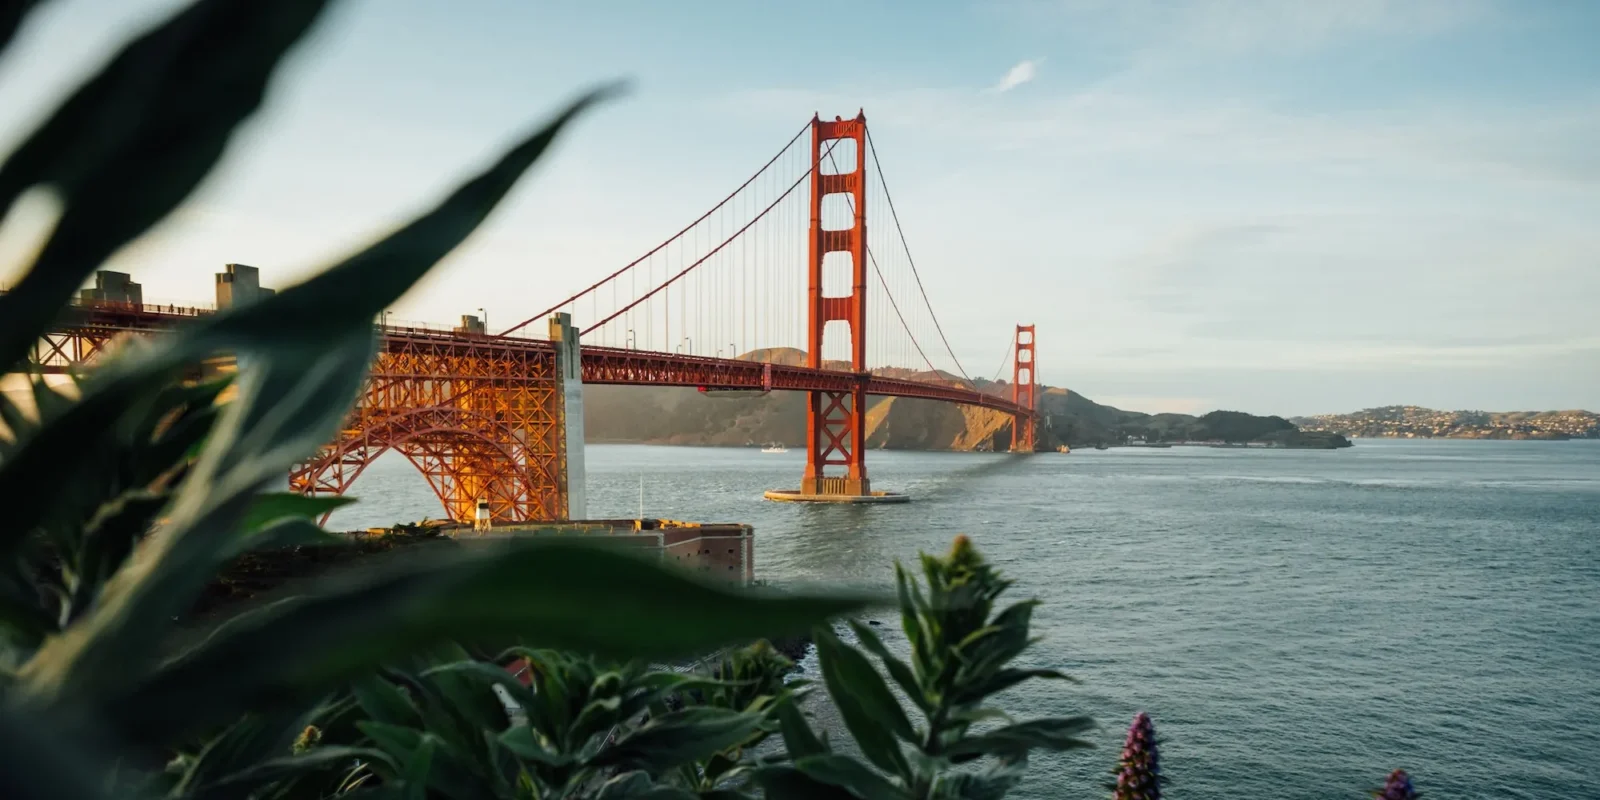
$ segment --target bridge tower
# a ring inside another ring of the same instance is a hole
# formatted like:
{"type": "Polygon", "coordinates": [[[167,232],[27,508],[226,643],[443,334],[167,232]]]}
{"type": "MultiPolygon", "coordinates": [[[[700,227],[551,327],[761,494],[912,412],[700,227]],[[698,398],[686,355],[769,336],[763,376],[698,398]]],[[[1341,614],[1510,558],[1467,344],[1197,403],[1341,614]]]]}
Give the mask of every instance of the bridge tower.
{"type": "Polygon", "coordinates": [[[807,460],[799,494],[814,496],[871,496],[865,460],[867,277],[866,186],[866,120],[863,111],[855,119],[824,121],[814,115],[811,127],[813,163],[811,172],[810,221],[807,262],[809,266],[807,367],[823,369],[824,336],[829,322],[843,321],[850,339],[850,369],[863,379],[844,391],[815,391],[808,393],[807,460]],[[824,267],[829,253],[845,253],[850,260],[850,293],[831,297],[824,293],[824,267]],[[823,224],[824,198],[837,194],[848,194],[854,212],[851,227],[829,230],[823,224]],[[854,142],[854,170],[843,173],[826,173],[822,167],[837,145],[836,139],[854,142]],[[828,474],[830,468],[842,469],[844,475],[828,474]]]}
{"type": "MultiPolygon", "coordinates": [[[[1037,410],[1035,346],[1035,325],[1017,325],[1013,350],[1014,356],[1012,390],[1013,403],[1031,410],[1037,410]]],[[[1013,420],[1011,452],[1033,452],[1036,444],[1036,415],[1019,415],[1013,420]]]]}

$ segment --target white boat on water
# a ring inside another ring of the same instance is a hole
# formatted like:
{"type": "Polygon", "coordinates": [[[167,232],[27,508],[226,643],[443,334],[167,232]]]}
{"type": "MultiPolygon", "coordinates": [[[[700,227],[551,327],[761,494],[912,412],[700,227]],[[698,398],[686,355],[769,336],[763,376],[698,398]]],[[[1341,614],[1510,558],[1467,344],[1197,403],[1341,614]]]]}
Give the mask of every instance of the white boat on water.
{"type": "Polygon", "coordinates": [[[761,452],[766,453],[786,453],[787,449],[780,443],[772,443],[763,448],[761,452]]]}

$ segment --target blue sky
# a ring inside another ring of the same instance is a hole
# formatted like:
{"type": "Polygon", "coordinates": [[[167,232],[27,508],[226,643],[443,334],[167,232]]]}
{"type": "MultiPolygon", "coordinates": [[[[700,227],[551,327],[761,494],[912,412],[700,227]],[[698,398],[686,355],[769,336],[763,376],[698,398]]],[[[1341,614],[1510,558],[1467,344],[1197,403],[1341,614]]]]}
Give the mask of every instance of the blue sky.
{"type": "MultiPolygon", "coordinates": [[[[1194,0],[1017,0],[1013,2],[520,2],[516,0],[354,0],[343,3],[296,56],[260,116],[193,202],[159,231],[116,257],[156,301],[209,301],[212,273],[229,260],[261,266],[278,286],[310,272],[416,211],[563,99],[601,79],[633,78],[634,93],[589,117],[476,238],[403,302],[396,315],[443,322],[485,306],[492,322],[521,319],[636,256],[738,185],[814,112],[848,115],[865,108],[928,292],[970,371],[988,373],[1015,322],[1037,323],[1042,378],[1104,402],[1142,410],[1314,413],[1393,403],[1496,409],[1600,406],[1600,3],[1455,0],[1194,0]]],[[[0,145],[15,143],[55,96],[95,66],[110,46],[175,4],[167,0],[54,0],[0,64],[0,109],[0,145]]],[[[11,279],[42,210],[20,209],[0,232],[0,280],[11,279]]]]}

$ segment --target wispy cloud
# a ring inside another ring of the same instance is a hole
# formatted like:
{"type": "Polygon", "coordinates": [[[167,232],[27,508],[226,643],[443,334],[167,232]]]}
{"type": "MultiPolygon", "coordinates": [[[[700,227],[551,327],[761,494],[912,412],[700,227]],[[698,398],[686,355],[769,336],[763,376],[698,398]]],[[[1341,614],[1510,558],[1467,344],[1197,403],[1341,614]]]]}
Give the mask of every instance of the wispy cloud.
{"type": "Polygon", "coordinates": [[[1241,98],[1174,99],[1129,88],[1099,88],[1065,93],[1029,92],[1025,103],[998,98],[1020,65],[1000,83],[982,92],[955,88],[852,88],[827,90],[771,89],[738,92],[720,99],[717,108],[744,115],[792,116],[792,108],[865,106],[878,127],[915,129],[919,141],[942,137],[995,150],[1031,151],[1042,159],[1149,156],[1188,165],[1295,165],[1368,172],[1391,181],[1402,175],[1440,179],[1468,177],[1514,183],[1549,183],[1591,188],[1600,184],[1600,158],[1588,144],[1600,135],[1600,95],[1580,96],[1563,106],[1451,105],[1339,116],[1283,110],[1241,98]]]}
{"type": "Polygon", "coordinates": [[[1285,54],[1313,52],[1353,37],[1433,35],[1493,17],[1495,10],[1492,0],[1345,0],[1323,3],[1300,0],[1192,0],[1176,4],[1160,0],[1063,0],[1049,4],[1023,3],[1032,19],[1081,27],[1092,26],[1102,35],[1114,35],[1146,56],[1285,54]]]}
{"type": "Polygon", "coordinates": [[[1010,68],[996,85],[992,87],[990,91],[998,93],[1004,93],[1030,82],[1036,78],[1039,66],[1043,63],[1043,59],[1032,59],[1022,61],[1010,68]]]}

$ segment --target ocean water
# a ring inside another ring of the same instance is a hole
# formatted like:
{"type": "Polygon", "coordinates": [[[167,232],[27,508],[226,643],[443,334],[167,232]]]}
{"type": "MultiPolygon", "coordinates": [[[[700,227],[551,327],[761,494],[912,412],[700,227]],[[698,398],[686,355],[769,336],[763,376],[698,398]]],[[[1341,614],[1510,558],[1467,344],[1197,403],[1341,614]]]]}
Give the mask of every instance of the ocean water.
{"type": "MultiPolygon", "coordinates": [[[[1013,594],[1042,598],[1034,629],[1046,638],[1024,660],[1065,670],[1083,683],[1022,686],[1000,702],[1021,715],[1089,713],[1102,723],[1095,750],[1036,757],[1019,798],[1101,798],[1126,725],[1136,711],[1148,710],[1156,721],[1171,798],[1358,798],[1400,766],[1433,798],[1600,798],[1600,442],[1361,441],[1344,451],[1273,451],[1205,448],[1129,449],[1030,455],[872,452],[868,461],[875,487],[913,494],[913,504],[878,507],[810,506],[766,503],[762,490],[796,485],[804,453],[763,454],[755,450],[593,445],[588,449],[590,516],[628,516],[648,516],[755,524],[757,574],[772,581],[890,582],[892,561],[943,550],[961,532],[1018,582],[1013,594]]],[[[354,488],[363,501],[332,522],[351,527],[438,515],[437,501],[405,461],[393,457],[374,465],[354,488]]],[[[891,646],[905,646],[893,619],[882,618],[891,646]]]]}

